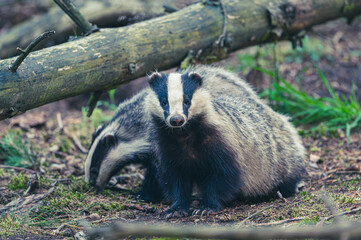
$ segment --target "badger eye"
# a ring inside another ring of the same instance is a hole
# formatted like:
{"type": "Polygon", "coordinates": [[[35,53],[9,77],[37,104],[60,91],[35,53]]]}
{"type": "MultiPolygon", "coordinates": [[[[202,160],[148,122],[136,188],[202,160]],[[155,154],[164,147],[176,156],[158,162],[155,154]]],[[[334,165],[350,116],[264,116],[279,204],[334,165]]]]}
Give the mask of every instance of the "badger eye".
{"type": "Polygon", "coordinates": [[[161,103],[163,107],[166,107],[168,104],[168,102],[165,98],[164,101],[163,99],[161,103]]]}
{"type": "Polygon", "coordinates": [[[184,99],[184,104],[188,106],[190,105],[190,100],[187,98],[184,99]]]}

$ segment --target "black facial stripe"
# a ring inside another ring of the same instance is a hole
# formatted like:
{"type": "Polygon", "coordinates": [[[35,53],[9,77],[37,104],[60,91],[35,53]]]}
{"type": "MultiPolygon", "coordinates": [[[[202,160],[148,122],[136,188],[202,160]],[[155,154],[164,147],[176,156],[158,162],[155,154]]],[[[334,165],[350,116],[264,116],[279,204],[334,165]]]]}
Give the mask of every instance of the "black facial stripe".
{"type": "Polygon", "coordinates": [[[109,147],[108,147],[100,140],[97,145],[93,153],[90,166],[90,174],[89,178],[90,182],[92,185],[95,184],[96,180],[98,176],[101,164],[109,149],[109,147]],[[93,171],[91,170],[95,169],[98,171],[93,171]]]}
{"type": "Polygon", "coordinates": [[[103,124],[100,129],[99,129],[93,133],[92,137],[92,141],[89,149],[90,149],[94,141],[98,136],[104,129],[108,124],[103,124]]]}
{"type": "Polygon", "coordinates": [[[197,89],[199,86],[199,82],[193,79],[188,77],[188,74],[184,74],[181,76],[183,87],[183,101],[184,101],[187,99],[189,102],[189,104],[184,104],[184,102],[183,103],[183,110],[184,114],[188,117],[188,110],[191,104],[190,104],[194,93],[197,89]]]}
{"type": "Polygon", "coordinates": [[[157,79],[150,85],[156,94],[160,103],[160,104],[164,111],[164,118],[168,118],[167,117],[169,114],[168,92],[167,83],[168,75],[163,73],[161,73],[162,78],[157,79]],[[165,102],[168,104],[163,104],[165,102]]]}

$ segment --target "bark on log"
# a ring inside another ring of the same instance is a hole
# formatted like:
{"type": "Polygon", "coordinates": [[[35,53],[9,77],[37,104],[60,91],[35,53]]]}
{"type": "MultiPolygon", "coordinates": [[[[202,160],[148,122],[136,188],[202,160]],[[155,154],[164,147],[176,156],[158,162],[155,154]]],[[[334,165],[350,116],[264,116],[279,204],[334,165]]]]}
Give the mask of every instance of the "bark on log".
{"type": "MultiPolygon", "coordinates": [[[[0,61],[0,120],[22,113],[29,109],[68,97],[97,90],[105,90],[113,88],[120,84],[145,75],[149,71],[156,69],[161,70],[177,66],[190,50],[196,51],[212,46],[223,32],[223,14],[220,6],[205,5],[197,3],[171,14],[125,27],[114,29],[104,29],[85,38],[38,51],[31,54],[26,58],[16,73],[9,72],[8,67],[16,58],[7,59],[0,61]]],[[[288,39],[305,29],[309,29],[311,26],[344,16],[349,18],[361,14],[361,0],[284,0],[256,0],[252,1],[234,0],[222,0],[226,18],[226,30],[231,36],[233,41],[228,50],[232,51],[252,45],[273,41],[278,35],[280,39],[288,39]]]]}
{"type": "MultiPolygon", "coordinates": [[[[113,27],[126,25],[129,19],[133,19],[133,21],[142,21],[165,13],[162,5],[170,2],[170,0],[158,0],[154,1],[138,0],[126,1],[128,0],[104,0],[100,1],[94,0],[92,1],[83,1],[78,4],[79,10],[86,19],[93,24],[95,24],[99,27],[113,27]],[[118,19],[124,15],[125,19],[118,19]]],[[[67,41],[69,35],[74,35],[75,24],[70,19],[57,5],[51,8],[47,14],[36,16],[31,19],[12,28],[7,32],[0,35],[0,58],[7,58],[17,55],[16,47],[26,47],[29,43],[43,32],[50,30],[55,30],[56,34],[49,40],[57,44],[62,43],[67,41]]],[[[49,41],[44,41],[36,47],[37,50],[49,45],[49,41]]]]}

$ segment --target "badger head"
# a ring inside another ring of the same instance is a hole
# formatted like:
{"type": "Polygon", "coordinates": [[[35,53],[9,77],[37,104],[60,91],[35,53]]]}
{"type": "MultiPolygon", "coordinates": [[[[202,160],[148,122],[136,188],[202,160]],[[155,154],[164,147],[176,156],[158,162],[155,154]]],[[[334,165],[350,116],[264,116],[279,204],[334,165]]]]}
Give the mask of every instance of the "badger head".
{"type": "Polygon", "coordinates": [[[171,128],[182,128],[194,116],[201,113],[204,111],[204,104],[207,100],[203,98],[207,98],[205,91],[201,88],[203,80],[201,76],[197,73],[185,73],[187,74],[174,73],[166,74],[156,72],[150,75],[148,80],[150,87],[154,92],[151,105],[152,114],[160,118],[163,118],[167,126],[171,128]]]}
{"type": "Polygon", "coordinates": [[[121,170],[126,165],[132,163],[142,163],[144,157],[150,150],[150,144],[146,141],[144,137],[137,137],[127,131],[119,126],[119,122],[114,121],[100,127],[93,133],[92,142],[85,163],[85,180],[93,186],[99,193],[103,190],[109,179],[121,170]]]}

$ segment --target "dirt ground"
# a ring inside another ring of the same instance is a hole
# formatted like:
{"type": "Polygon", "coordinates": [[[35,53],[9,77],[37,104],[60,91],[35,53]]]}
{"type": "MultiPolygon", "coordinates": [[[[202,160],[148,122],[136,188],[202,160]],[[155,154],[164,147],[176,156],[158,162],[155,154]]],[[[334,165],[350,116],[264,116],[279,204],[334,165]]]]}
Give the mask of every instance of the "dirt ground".
{"type": "MultiPolygon", "coordinates": [[[[22,115],[0,122],[0,145],[7,141],[18,151],[17,157],[26,159],[25,165],[17,168],[0,168],[0,239],[71,239],[77,233],[83,230],[84,219],[93,226],[104,225],[115,221],[132,222],[164,222],[201,225],[261,226],[307,224],[326,224],[333,221],[332,215],[323,202],[320,192],[326,192],[347,220],[361,220],[361,131],[355,130],[348,141],[343,130],[332,134],[318,135],[303,134],[303,142],[307,149],[307,166],[310,176],[303,191],[298,195],[285,199],[279,198],[272,201],[255,204],[236,202],[221,211],[209,216],[192,216],[165,220],[163,212],[170,206],[166,203],[156,204],[145,203],[137,199],[136,193],[145,173],[140,166],[130,166],[123,170],[126,181],[98,195],[83,181],[83,165],[90,142],[92,133],[100,123],[108,120],[113,115],[110,107],[102,107],[96,110],[91,118],[86,118],[82,109],[86,104],[89,94],[53,103],[30,111],[22,115]]],[[[361,19],[357,18],[350,26],[341,20],[315,27],[308,37],[309,41],[303,50],[293,51],[287,42],[276,45],[276,57],[270,53],[274,46],[255,47],[231,54],[230,58],[220,64],[244,75],[248,81],[257,85],[258,89],[265,88],[269,83],[269,78],[252,70],[242,63],[242,56],[249,54],[254,56],[257,51],[265,54],[259,60],[260,65],[268,64],[275,65],[286,80],[299,85],[313,96],[327,96],[327,91],[319,78],[314,66],[318,65],[338,94],[350,94],[353,82],[357,93],[361,87],[361,19]]],[[[116,103],[125,97],[125,88],[134,92],[144,84],[144,79],[140,79],[131,85],[121,87],[115,94],[116,103]]],[[[3,154],[0,158],[0,165],[10,160],[3,154]]],[[[109,97],[105,93],[101,101],[110,102],[109,97]]],[[[199,202],[196,198],[191,205],[195,208],[199,202]]]]}

